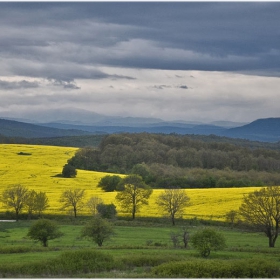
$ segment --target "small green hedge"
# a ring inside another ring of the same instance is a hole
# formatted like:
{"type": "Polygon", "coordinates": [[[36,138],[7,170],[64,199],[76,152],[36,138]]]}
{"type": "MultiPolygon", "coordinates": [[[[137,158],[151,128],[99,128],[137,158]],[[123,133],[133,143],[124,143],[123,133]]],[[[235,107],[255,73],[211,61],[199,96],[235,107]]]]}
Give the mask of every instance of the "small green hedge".
{"type": "Polygon", "coordinates": [[[94,273],[102,271],[108,271],[116,266],[115,262],[112,256],[93,250],[80,250],[76,251],[63,252],[60,256],[52,260],[49,260],[37,262],[33,262],[28,264],[21,265],[21,264],[0,265],[0,276],[4,277],[15,276],[44,276],[42,277],[51,276],[71,276],[80,273],[94,273]]]}
{"type": "Polygon", "coordinates": [[[163,278],[279,278],[280,274],[280,267],[279,263],[257,259],[251,259],[249,260],[229,260],[225,261],[211,260],[201,260],[183,261],[166,263],[153,268],[151,272],[153,276],[163,278]]]}

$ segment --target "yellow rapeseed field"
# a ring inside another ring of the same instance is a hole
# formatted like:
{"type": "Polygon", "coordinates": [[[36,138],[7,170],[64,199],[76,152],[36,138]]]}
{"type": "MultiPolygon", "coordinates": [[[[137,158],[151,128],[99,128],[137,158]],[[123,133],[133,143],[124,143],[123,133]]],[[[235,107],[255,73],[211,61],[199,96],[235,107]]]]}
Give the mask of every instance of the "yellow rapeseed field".
{"type": "MultiPolygon", "coordinates": [[[[117,205],[115,198],[116,192],[107,193],[102,191],[97,185],[100,179],[108,173],[79,170],[76,178],[67,178],[57,177],[56,175],[61,174],[62,169],[67,160],[73,156],[78,148],[47,146],[4,144],[0,144],[0,196],[4,189],[13,184],[20,184],[30,189],[46,192],[49,199],[50,206],[45,213],[57,213],[66,214],[60,210],[61,206],[59,199],[62,192],[66,189],[73,189],[78,188],[86,190],[86,200],[92,196],[98,196],[103,199],[104,203],[113,203],[117,205]],[[31,154],[29,155],[19,155],[19,153],[31,154]]],[[[191,189],[185,190],[190,198],[191,205],[187,207],[185,212],[184,217],[194,217],[208,219],[219,220],[223,219],[226,212],[230,210],[238,210],[244,194],[251,192],[259,188],[229,188],[207,189],[191,189]]],[[[162,190],[156,189],[153,193],[149,201],[149,205],[142,208],[138,216],[158,217],[164,215],[156,206],[155,201],[157,196],[162,190]]],[[[79,214],[89,214],[88,209],[85,207],[79,214]]],[[[0,207],[0,212],[4,212],[7,210],[1,202],[0,207]]],[[[121,211],[117,208],[119,214],[124,215],[121,211]]]]}

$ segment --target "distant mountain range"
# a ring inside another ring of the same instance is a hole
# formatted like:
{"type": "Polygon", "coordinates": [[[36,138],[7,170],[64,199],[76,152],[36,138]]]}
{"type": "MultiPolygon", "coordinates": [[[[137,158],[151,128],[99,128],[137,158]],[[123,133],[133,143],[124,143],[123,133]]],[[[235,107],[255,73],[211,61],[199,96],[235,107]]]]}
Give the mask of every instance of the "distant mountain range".
{"type": "Polygon", "coordinates": [[[136,133],[144,132],[151,133],[158,133],[171,134],[169,133],[184,134],[213,135],[267,142],[276,142],[280,141],[280,118],[275,118],[259,119],[248,124],[222,121],[209,124],[205,124],[196,122],[174,121],[165,121],[155,118],[112,117],[102,115],[83,110],[67,108],[63,110],[56,110],[41,112],[41,114],[29,113],[20,118],[4,117],[0,120],[0,134],[6,136],[32,138],[54,137],[73,136],[96,134],[119,133],[123,132],[136,133]]]}

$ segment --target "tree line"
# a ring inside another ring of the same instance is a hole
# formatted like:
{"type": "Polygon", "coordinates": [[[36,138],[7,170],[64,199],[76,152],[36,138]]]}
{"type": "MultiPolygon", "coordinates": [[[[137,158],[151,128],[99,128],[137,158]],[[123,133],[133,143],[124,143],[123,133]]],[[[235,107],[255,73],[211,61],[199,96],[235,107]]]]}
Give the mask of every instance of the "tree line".
{"type": "MultiPolygon", "coordinates": [[[[269,240],[269,247],[274,247],[279,234],[280,216],[280,187],[270,186],[248,194],[244,196],[243,201],[239,209],[238,214],[242,216],[243,220],[255,230],[264,232],[269,240]]],[[[145,184],[140,176],[136,175],[130,175],[123,178],[118,185],[119,190],[116,196],[116,201],[124,211],[130,212],[133,221],[141,207],[149,204],[149,199],[153,191],[150,187],[145,184]]],[[[38,193],[33,190],[30,191],[26,188],[20,185],[15,185],[5,189],[2,194],[1,200],[7,207],[14,208],[17,219],[22,209],[27,206],[28,211],[35,210],[40,211],[40,213],[48,207],[48,199],[45,193],[38,193]]],[[[173,226],[175,224],[175,218],[181,217],[180,216],[190,204],[190,199],[185,190],[179,189],[166,189],[156,197],[156,203],[163,215],[167,214],[170,218],[173,226]]],[[[77,216],[77,212],[80,206],[82,206],[85,194],[85,190],[79,189],[70,189],[64,191],[59,199],[62,204],[62,209],[70,207],[74,213],[75,219],[77,216]]],[[[103,204],[101,200],[96,197],[91,197],[87,202],[87,206],[91,207],[93,216],[102,219],[111,219],[116,217],[116,208],[114,204],[103,204]]],[[[96,228],[96,223],[84,232],[85,236],[90,236],[96,228]]],[[[231,210],[226,215],[226,219],[231,219],[233,221],[236,214],[235,211],[231,210]]],[[[38,239],[38,229],[34,229],[33,235],[38,239]]],[[[41,242],[46,246],[47,240],[42,238],[41,242]]],[[[209,255],[210,251],[209,247],[203,254],[209,255]]],[[[102,245],[103,240],[99,240],[98,246],[102,245]]]]}
{"type": "Polygon", "coordinates": [[[167,188],[173,186],[184,188],[188,188],[248,186],[258,186],[280,184],[280,154],[279,150],[265,149],[261,147],[255,148],[245,147],[241,145],[235,145],[231,143],[221,142],[204,141],[192,138],[188,136],[176,135],[150,134],[146,133],[132,134],[124,133],[122,134],[115,134],[104,137],[97,148],[81,148],[72,158],[68,160],[68,163],[76,168],[90,170],[128,174],[137,174],[142,176],[145,182],[155,188],[167,188]]]}

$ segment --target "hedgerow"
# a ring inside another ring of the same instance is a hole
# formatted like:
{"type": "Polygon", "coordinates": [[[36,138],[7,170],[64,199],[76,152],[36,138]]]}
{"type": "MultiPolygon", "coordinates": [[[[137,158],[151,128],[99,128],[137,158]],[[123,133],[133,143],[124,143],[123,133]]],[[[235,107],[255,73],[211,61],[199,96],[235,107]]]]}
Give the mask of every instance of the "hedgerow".
{"type": "Polygon", "coordinates": [[[279,278],[280,274],[280,267],[278,263],[265,260],[261,259],[253,259],[249,260],[232,260],[228,261],[200,260],[182,261],[165,263],[153,268],[151,272],[153,276],[163,278],[279,278]]]}

